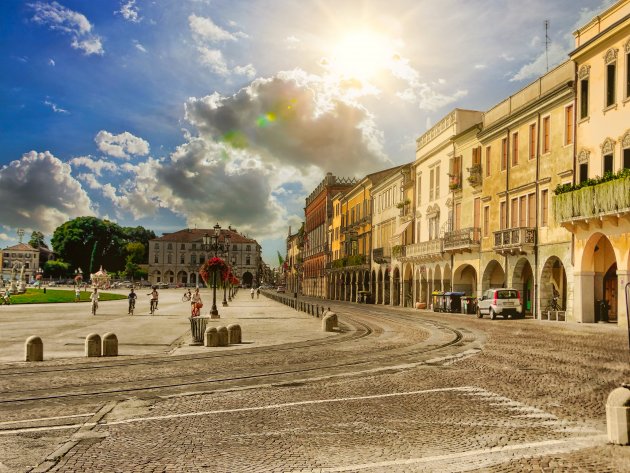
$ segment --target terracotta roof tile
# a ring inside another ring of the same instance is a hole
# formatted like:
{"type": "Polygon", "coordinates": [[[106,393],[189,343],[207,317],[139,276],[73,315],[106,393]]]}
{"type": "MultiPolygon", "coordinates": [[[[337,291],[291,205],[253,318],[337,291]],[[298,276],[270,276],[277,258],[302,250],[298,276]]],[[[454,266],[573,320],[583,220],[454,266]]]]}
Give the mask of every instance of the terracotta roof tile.
{"type": "MultiPolygon", "coordinates": [[[[202,242],[203,235],[206,234],[212,235],[215,229],[184,229],[171,233],[166,233],[162,236],[152,240],[152,242],[158,241],[187,243],[192,242],[202,242]]],[[[229,234],[230,238],[230,243],[240,244],[241,243],[247,243],[258,244],[256,240],[248,238],[232,230],[222,228],[219,238],[220,243],[224,241],[225,236],[229,234]]]]}

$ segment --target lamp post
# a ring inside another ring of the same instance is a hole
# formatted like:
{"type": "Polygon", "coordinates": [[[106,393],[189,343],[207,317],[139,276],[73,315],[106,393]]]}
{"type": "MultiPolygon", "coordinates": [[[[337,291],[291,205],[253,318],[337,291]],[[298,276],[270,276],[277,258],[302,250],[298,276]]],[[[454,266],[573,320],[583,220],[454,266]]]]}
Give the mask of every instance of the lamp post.
{"type": "Polygon", "coordinates": [[[234,290],[232,282],[233,273],[232,272],[232,268],[235,267],[236,263],[236,257],[234,254],[231,258],[230,275],[230,279],[229,283],[230,285],[228,295],[228,300],[232,302],[233,292],[234,290]]]}
{"type": "MultiPolygon", "coordinates": [[[[225,236],[223,244],[219,243],[219,239],[221,228],[218,223],[213,227],[213,231],[212,235],[205,233],[203,237],[203,250],[207,252],[213,252],[215,257],[217,257],[218,253],[227,253],[229,250],[229,236],[225,236]]],[[[219,314],[216,304],[216,298],[217,270],[213,269],[213,280],[212,284],[213,288],[213,300],[210,314],[212,318],[218,318],[219,314]]],[[[224,305],[227,305],[227,301],[224,300],[224,305]]]]}
{"type": "Polygon", "coordinates": [[[228,272],[226,276],[226,278],[223,282],[223,297],[222,306],[227,308],[228,304],[228,303],[226,299],[226,290],[228,282],[227,280],[229,276],[230,271],[229,264],[229,247],[230,239],[228,234],[224,238],[224,252],[226,256],[226,260],[228,261],[228,272]]]}

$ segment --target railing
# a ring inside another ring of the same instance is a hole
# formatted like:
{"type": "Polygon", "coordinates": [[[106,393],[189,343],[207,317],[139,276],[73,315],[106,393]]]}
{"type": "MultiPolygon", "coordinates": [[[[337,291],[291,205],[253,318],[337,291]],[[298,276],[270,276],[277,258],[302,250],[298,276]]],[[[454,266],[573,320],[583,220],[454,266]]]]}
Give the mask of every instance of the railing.
{"type": "Polygon", "coordinates": [[[520,227],[518,228],[507,229],[494,232],[494,250],[500,253],[504,252],[523,251],[534,246],[536,243],[536,228],[520,227]]]}
{"type": "Polygon", "coordinates": [[[556,222],[560,223],[597,217],[609,214],[630,213],[630,176],[607,181],[593,186],[588,186],[575,190],[562,193],[553,197],[553,211],[556,222]]]}
{"type": "Polygon", "coordinates": [[[391,247],[380,247],[382,248],[377,248],[372,251],[372,257],[373,261],[379,264],[386,263],[391,261],[391,247]]]}
{"type": "Polygon", "coordinates": [[[445,251],[456,251],[458,250],[463,251],[470,250],[474,247],[478,247],[480,243],[481,232],[480,228],[474,227],[471,227],[445,233],[443,247],[445,251]]]}
{"type": "Polygon", "coordinates": [[[404,247],[404,257],[411,259],[423,260],[427,260],[441,257],[443,250],[443,239],[435,239],[429,241],[412,244],[404,247]]]}

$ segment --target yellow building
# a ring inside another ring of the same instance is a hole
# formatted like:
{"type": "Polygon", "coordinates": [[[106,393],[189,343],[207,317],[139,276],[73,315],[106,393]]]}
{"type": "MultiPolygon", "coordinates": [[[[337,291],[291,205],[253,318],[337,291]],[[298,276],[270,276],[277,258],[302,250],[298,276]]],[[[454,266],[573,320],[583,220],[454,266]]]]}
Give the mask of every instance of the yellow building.
{"type": "Polygon", "coordinates": [[[287,251],[283,268],[280,269],[283,271],[283,282],[286,286],[287,293],[299,293],[299,279],[302,268],[302,256],[304,229],[304,225],[303,223],[299,230],[295,234],[291,234],[291,230],[290,226],[286,242],[287,244],[287,251]]]}
{"type": "Polygon", "coordinates": [[[566,186],[558,191],[553,200],[555,218],[573,235],[574,280],[575,292],[574,319],[579,322],[612,321],[625,326],[627,322],[624,291],[630,278],[630,76],[630,1],[624,0],[618,2],[574,32],[575,48],[570,55],[576,66],[577,110],[575,174],[572,179],[565,179],[566,186]]]}

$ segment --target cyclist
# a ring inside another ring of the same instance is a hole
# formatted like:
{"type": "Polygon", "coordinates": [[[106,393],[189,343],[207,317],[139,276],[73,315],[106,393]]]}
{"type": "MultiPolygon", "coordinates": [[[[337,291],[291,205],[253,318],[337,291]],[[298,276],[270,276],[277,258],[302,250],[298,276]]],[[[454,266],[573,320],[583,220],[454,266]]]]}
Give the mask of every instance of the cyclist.
{"type": "Polygon", "coordinates": [[[153,315],[155,310],[157,310],[158,303],[158,299],[159,295],[156,286],[154,286],[152,291],[153,292],[146,294],[151,296],[150,303],[150,314],[153,315]]]}
{"type": "MultiPolygon", "coordinates": [[[[182,302],[186,302],[191,301],[192,294],[190,288],[189,288],[185,294],[184,294],[182,298],[182,302]]],[[[197,290],[198,292],[198,289],[197,290]]]]}
{"type": "Polygon", "coordinates": [[[129,306],[128,311],[128,315],[133,315],[134,310],[135,308],[135,304],[137,297],[136,293],[134,291],[133,286],[128,296],[128,300],[129,306]]]}
{"type": "Polygon", "coordinates": [[[199,289],[197,288],[191,298],[191,317],[195,317],[200,315],[200,310],[203,306],[203,305],[200,294],[199,293],[199,289]]]}
{"type": "Polygon", "coordinates": [[[96,311],[98,307],[98,305],[99,295],[98,290],[95,286],[90,296],[92,311],[92,315],[96,315],[96,311]]]}

